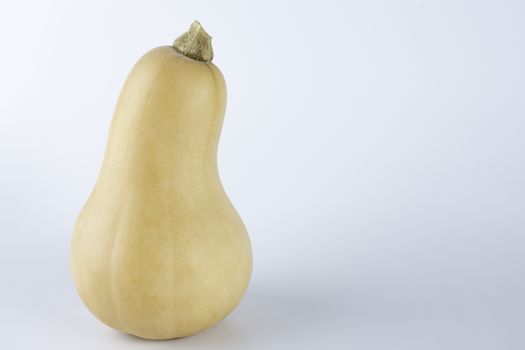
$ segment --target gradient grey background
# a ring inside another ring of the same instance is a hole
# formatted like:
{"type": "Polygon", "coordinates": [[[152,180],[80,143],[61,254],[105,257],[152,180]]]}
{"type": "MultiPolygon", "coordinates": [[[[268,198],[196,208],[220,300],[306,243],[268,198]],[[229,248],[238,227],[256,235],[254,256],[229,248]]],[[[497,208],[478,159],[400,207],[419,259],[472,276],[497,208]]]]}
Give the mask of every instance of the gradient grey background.
{"type": "Polygon", "coordinates": [[[0,348],[7,349],[453,349],[525,349],[525,307],[525,217],[525,2],[517,1],[322,1],[314,2],[248,1],[2,1],[0,10],[0,348]],[[226,320],[202,334],[174,341],[151,342],[120,334],[95,320],[78,299],[67,268],[72,226],[95,181],[102,159],[110,120],[119,91],[132,65],[149,49],[170,43],[197,18],[213,36],[216,63],[224,73],[230,94],[219,153],[220,172],[227,191],[250,231],[254,253],[254,274],[244,301],[226,320]]]}

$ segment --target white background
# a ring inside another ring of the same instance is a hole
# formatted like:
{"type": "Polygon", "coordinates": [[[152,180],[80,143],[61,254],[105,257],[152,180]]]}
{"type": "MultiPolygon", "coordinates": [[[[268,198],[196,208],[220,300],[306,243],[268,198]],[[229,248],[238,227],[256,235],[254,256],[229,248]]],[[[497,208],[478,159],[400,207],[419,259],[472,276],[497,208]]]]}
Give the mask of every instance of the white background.
{"type": "Polygon", "coordinates": [[[243,1],[1,1],[0,15],[0,349],[16,349],[498,349],[525,349],[525,182],[525,3],[521,1],[326,1],[243,1]],[[131,67],[142,54],[155,46],[168,45],[196,19],[212,34],[216,65],[223,71],[228,87],[228,105],[219,153],[220,170],[224,185],[250,231],[254,253],[254,274],[244,301],[225,321],[194,337],[162,342],[145,341],[119,333],[96,321],[77,297],[67,266],[72,226],[95,181],[102,160],[109,124],[118,93],[131,67]]]}

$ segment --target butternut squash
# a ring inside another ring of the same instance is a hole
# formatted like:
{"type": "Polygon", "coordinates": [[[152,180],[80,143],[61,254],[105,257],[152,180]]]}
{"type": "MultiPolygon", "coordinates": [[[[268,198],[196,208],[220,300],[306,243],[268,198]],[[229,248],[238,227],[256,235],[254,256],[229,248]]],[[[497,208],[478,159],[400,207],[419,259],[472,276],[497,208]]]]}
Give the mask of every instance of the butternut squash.
{"type": "Polygon", "coordinates": [[[73,235],[71,253],[71,270],[78,293],[89,310],[102,322],[115,329],[147,339],[166,339],[189,336],[209,327],[225,317],[240,302],[249,281],[252,269],[251,245],[244,224],[227,197],[220,180],[217,167],[217,148],[225,110],[226,98],[225,82],[219,69],[212,62],[211,39],[198,22],[194,22],[189,31],[176,40],[174,45],[156,48],[145,54],[132,69],[121,92],[113,117],[102,167],[92,193],[78,216],[73,235]]]}

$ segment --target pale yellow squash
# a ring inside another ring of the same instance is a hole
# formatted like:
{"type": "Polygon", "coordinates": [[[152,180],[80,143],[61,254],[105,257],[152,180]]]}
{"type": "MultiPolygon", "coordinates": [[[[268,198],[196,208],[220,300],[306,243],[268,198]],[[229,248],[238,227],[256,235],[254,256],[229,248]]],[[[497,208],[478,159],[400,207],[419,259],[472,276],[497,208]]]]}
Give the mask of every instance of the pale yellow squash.
{"type": "Polygon", "coordinates": [[[244,225],[225,193],[217,171],[217,147],[225,109],[226,95],[224,79],[218,68],[210,62],[212,54],[207,35],[195,22],[178,50],[170,46],[156,48],[144,55],[133,68],[122,90],[113,118],[103,164],[95,186],[77,220],[72,241],[71,268],[77,289],[84,303],[95,316],[107,325],[124,332],[148,339],[165,339],[188,336],[207,328],[225,317],[241,300],[251,275],[252,261],[250,242],[244,225]]]}

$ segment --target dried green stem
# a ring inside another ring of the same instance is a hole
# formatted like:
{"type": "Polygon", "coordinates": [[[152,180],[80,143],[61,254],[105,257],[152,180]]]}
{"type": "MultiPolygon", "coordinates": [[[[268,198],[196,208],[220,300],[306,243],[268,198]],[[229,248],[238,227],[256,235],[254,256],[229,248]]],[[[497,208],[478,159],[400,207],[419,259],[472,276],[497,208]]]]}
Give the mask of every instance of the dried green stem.
{"type": "Polygon", "coordinates": [[[176,51],[186,56],[199,61],[208,63],[212,61],[213,57],[213,51],[211,43],[211,36],[206,32],[198,21],[194,21],[188,31],[177,38],[174,42],[173,46],[176,51]]]}

